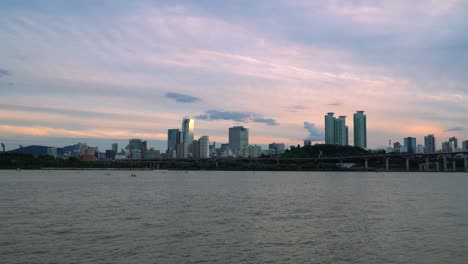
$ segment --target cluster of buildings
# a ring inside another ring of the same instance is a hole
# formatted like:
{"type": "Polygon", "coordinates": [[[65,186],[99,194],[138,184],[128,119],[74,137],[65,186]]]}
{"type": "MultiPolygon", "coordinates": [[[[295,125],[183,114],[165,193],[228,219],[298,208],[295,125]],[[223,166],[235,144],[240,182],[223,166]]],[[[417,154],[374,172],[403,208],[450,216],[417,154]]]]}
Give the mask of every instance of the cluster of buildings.
{"type": "MultiPolygon", "coordinates": [[[[325,117],[325,144],[344,145],[349,145],[348,127],[346,124],[346,116],[335,117],[333,112],[329,112],[325,117]]],[[[366,116],[363,111],[357,111],[354,115],[354,123],[354,146],[366,149],[367,147],[367,139],[366,116]]],[[[304,141],[305,145],[310,144],[310,142],[305,142],[304,141]]]]}
{"type": "Polygon", "coordinates": [[[228,158],[256,158],[262,155],[279,155],[285,152],[285,145],[282,143],[271,143],[268,150],[262,150],[262,146],[249,144],[249,129],[242,126],[236,126],[229,128],[229,143],[225,144],[221,144],[219,148],[216,147],[216,142],[210,145],[209,136],[205,135],[200,137],[199,139],[195,139],[195,120],[188,118],[184,118],[182,122],[181,128],[168,129],[167,140],[167,149],[165,154],[165,158],[174,159],[205,159],[217,157],[228,158]]]}
{"type": "Polygon", "coordinates": [[[450,153],[462,151],[468,151],[468,140],[463,141],[461,145],[458,144],[459,140],[455,137],[448,138],[448,141],[444,141],[441,145],[441,149],[436,149],[436,140],[434,134],[430,134],[424,137],[424,145],[418,144],[415,137],[410,137],[404,138],[403,145],[399,142],[395,142],[392,148],[391,141],[389,141],[389,147],[387,148],[387,152],[392,153],[422,154],[441,153],[450,153]]]}

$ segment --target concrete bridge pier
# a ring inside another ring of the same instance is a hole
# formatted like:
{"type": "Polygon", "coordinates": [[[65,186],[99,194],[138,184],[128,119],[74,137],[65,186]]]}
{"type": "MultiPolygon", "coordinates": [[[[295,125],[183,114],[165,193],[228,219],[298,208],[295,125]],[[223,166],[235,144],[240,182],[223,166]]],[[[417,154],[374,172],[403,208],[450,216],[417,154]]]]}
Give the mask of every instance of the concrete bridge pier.
{"type": "Polygon", "coordinates": [[[159,164],[158,162],[156,167],[158,171],[160,168],[160,163],[159,164]]]}
{"type": "Polygon", "coordinates": [[[467,171],[468,171],[468,155],[466,154],[465,153],[464,160],[464,170],[467,171]]]}
{"type": "Polygon", "coordinates": [[[386,171],[389,171],[389,162],[390,158],[386,158],[385,161],[385,167],[386,171]]]}
{"type": "Polygon", "coordinates": [[[444,172],[447,172],[448,170],[447,163],[447,159],[444,155],[443,160],[443,166],[444,172]]]}
{"type": "Polygon", "coordinates": [[[456,161],[454,160],[453,159],[452,164],[453,172],[456,172],[456,161]]]}
{"type": "Polygon", "coordinates": [[[368,159],[364,159],[365,163],[365,168],[367,171],[368,167],[368,159]]]}
{"type": "Polygon", "coordinates": [[[421,171],[422,173],[425,166],[425,164],[424,163],[420,163],[419,166],[420,173],[421,171]]]}
{"type": "Polygon", "coordinates": [[[409,169],[409,158],[406,158],[406,171],[409,171],[410,167],[409,169]]]}
{"type": "Polygon", "coordinates": [[[426,157],[425,162],[425,170],[428,171],[429,171],[430,167],[429,169],[430,166],[429,165],[429,159],[430,158],[426,157]]]}
{"type": "Polygon", "coordinates": [[[218,161],[216,161],[216,168],[220,167],[219,166],[218,161]]]}
{"type": "Polygon", "coordinates": [[[440,169],[439,166],[440,168],[439,162],[437,159],[436,167],[436,171],[439,172],[440,170],[440,169]]]}

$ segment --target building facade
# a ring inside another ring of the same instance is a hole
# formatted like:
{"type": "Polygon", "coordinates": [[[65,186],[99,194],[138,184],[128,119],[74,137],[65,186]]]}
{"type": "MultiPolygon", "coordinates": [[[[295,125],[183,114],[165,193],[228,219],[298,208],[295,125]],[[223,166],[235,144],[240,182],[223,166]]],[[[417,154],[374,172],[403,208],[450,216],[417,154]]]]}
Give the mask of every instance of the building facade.
{"type": "Polygon", "coordinates": [[[272,155],[280,155],[284,153],[285,151],[285,144],[283,143],[271,143],[273,144],[269,144],[269,154],[272,155]]]}
{"type": "Polygon", "coordinates": [[[325,115],[325,144],[335,144],[335,119],[333,111],[326,114],[328,115],[325,115]]]}
{"type": "Polygon", "coordinates": [[[435,138],[433,134],[430,134],[424,137],[424,143],[425,151],[428,153],[435,153],[435,138]]]}
{"type": "Polygon", "coordinates": [[[359,147],[365,149],[367,148],[367,141],[366,120],[366,116],[363,111],[357,111],[354,115],[354,146],[359,147]]]}
{"type": "Polygon", "coordinates": [[[234,127],[229,128],[229,148],[234,152],[238,152],[239,150],[247,147],[249,143],[249,129],[242,126],[236,126],[234,127]]]}
{"type": "Polygon", "coordinates": [[[168,129],[167,144],[167,149],[176,149],[177,144],[180,144],[180,130],[178,129],[168,129]]]}
{"type": "Polygon", "coordinates": [[[210,150],[209,137],[207,136],[203,136],[199,138],[199,157],[202,159],[206,159],[210,157],[210,150]]]}
{"type": "Polygon", "coordinates": [[[417,149],[416,148],[416,138],[410,137],[406,137],[408,138],[404,138],[404,145],[406,148],[406,153],[412,154],[416,153],[417,149]]]}
{"type": "Polygon", "coordinates": [[[188,144],[192,144],[192,143],[194,139],[194,132],[195,128],[194,119],[186,118],[185,118],[182,123],[182,136],[181,143],[188,144]]]}

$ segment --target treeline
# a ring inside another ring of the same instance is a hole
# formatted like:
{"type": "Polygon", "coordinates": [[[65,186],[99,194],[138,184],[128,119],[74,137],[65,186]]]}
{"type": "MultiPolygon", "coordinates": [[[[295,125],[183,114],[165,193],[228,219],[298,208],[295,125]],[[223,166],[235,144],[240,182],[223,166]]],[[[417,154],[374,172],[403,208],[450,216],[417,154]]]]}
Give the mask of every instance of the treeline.
{"type": "Polygon", "coordinates": [[[352,146],[345,146],[325,144],[318,144],[314,145],[300,147],[300,146],[290,148],[292,149],[287,151],[280,156],[283,158],[306,158],[333,157],[356,156],[368,155],[371,153],[364,149],[358,147],[352,146]]]}

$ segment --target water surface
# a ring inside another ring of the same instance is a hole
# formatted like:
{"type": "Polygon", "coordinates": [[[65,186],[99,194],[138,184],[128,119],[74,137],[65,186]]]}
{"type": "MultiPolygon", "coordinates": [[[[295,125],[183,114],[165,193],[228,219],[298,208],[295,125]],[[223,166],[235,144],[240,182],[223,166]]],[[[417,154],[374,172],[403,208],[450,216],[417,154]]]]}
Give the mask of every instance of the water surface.
{"type": "Polygon", "coordinates": [[[0,255],[3,263],[468,263],[468,173],[413,173],[279,172],[235,172],[93,171],[0,171],[0,255]],[[134,172],[138,177],[128,177],[134,172]]]}

